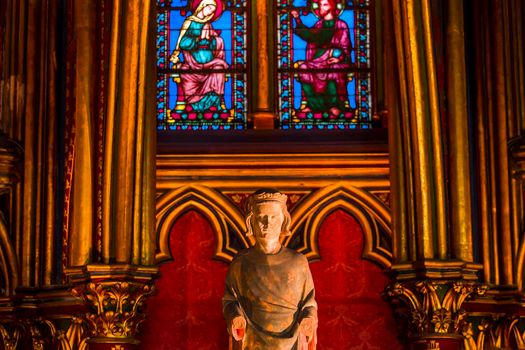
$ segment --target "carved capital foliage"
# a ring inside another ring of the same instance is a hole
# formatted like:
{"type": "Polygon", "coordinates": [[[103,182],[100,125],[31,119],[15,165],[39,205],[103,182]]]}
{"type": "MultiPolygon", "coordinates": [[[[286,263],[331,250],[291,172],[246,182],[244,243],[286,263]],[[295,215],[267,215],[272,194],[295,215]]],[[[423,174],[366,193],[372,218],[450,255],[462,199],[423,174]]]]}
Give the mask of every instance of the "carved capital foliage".
{"type": "Polygon", "coordinates": [[[123,338],[133,338],[137,334],[138,326],[144,321],[145,316],[141,311],[144,299],[152,293],[154,288],[152,283],[134,282],[104,281],[102,282],[90,283],[74,288],[73,293],[77,296],[82,297],[88,305],[90,312],[86,314],[86,320],[91,336],[96,337],[123,338]]]}
{"type": "Polygon", "coordinates": [[[473,296],[485,295],[486,287],[475,282],[459,281],[432,281],[396,282],[386,288],[385,297],[389,300],[396,310],[396,314],[404,320],[410,336],[424,333],[461,334],[466,326],[466,312],[461,308],[464,301],[473,296]]]}
{"type": "Polygon", "coordinates": [[[464,338],[464,350],[471,350],[496,349],[525,349],[525,318],[514,315],[502,314],[504,315],[492,315],[473,317],[469,318],[469,321],[472,321],[464,330],[463,334],[464,338]]]}
{"type": "Polygon", "coordinates": [[[86,325],[81,317],[73,317],[65,319],[56,319],[52,320],[38,317],[39,318],[13,318],[0,320],[0,344],[6,350],[26,349],[39,350],[49,349],[64,350],[87,350],[87,338],[86,325]]]}

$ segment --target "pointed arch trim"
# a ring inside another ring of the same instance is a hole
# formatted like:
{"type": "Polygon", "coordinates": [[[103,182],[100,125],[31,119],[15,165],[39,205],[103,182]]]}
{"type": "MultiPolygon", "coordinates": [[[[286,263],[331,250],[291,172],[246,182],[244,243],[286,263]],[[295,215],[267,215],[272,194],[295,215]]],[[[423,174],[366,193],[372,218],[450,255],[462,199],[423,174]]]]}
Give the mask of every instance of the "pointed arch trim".
{"type": "Polygon", "coordinates": [[[4,282],[5,292],[8,296],[9,295],[13,294],[15,289],[18,285],[19,276],[18,265],[18,260],[9,234],[6,226],[2,219],[0,221],[0,267],[4,282]]]}
{"type": "Polygon", "coordinates": [[[184,214],[190,210],[195,210],[206,218],[212,227],[218,242],[214,257],[228,262],[232,260],[238,250],[231,245],[230,238],[228,232],[231,228],[234,232],[233,235],[238,238],[245,249],[253,244],[244,234],[246,230],[244,216],[238,209],[229,199],[218,192],[205,186],[195,185],[189,185],[169,192],[163,195],[157,200],[156,212],[156,222],[157,244],[156,262],[159,263],[171,259],[173,256],[169,246],[169,236],[174,223],[184,214]]]}
{"type": "Polygon", "coordinates": [[[376,262],[384,268],[391,267],[392,251],[382,244],[386,239],[391,247],[392,239],[390,211],[383,202],[372,194],[361,189],[352,186],[348,183],[342,182],[320,189],[307,197],[292,211],[292,236],[287,238],[283,243],[287,246],[294,235],[301,234],[297,231],[302,230],[304,246],[299,249],[311,260],[320,259],[320,254],[318,244],[318,235],[322,224],[327,216],[336,210],[341,209],[353,216],[361,226],[364,237],[363,258],[376,262]]]}

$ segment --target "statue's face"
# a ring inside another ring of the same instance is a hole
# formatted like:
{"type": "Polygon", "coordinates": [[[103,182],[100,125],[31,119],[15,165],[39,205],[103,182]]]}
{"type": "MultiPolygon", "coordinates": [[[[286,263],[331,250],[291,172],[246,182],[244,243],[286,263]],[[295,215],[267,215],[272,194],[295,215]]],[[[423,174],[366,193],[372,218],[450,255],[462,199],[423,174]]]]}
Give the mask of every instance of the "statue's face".
{"type": "Polygon", "coordinates": [[[268,201],[270,202],[263,202],[257,205],[254,209],[253,228],[256,240],[262,244],[273,242],[279,239],[284,218],[281,206],[278,202],[268,201]]]}

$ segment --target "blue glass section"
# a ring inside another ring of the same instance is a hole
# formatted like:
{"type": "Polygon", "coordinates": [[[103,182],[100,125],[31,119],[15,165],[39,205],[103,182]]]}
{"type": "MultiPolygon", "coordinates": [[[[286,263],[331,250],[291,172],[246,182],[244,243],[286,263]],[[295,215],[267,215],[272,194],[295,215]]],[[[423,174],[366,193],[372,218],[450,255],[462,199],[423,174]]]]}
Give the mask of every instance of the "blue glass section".
{"type": "Polygon", "coordinates": [[[297,7],[307,7],[308,5],[308,1],[306,0],[294,0],[292,6],[297,7]]]}

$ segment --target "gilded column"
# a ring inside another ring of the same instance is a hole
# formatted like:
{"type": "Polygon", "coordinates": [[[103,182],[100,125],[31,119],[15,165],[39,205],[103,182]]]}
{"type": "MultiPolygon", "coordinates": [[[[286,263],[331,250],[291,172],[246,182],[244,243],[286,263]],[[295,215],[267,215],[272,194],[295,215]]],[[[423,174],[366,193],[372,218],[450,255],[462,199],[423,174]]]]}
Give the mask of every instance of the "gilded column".
{"type": "Polygon", "coordinates": [[[390,124],[395,128],[390,132],[399,137],[402,147],[397,144],[391,144],[391,149],[403,150],[394,161],[392,171],[403,181],[398,183],[401,187],[394,190],[401,191],[407,198],[406,207],[396,213],[396,219],[406,223],[403,228],[406,236],[404,246],[399,246],[396,256],[405,256],[402,250],[408,251],[408,261],[445,258],[448,253],[448,244],[446,231],[447,213],[445,209],[445,182],[443,160],[443,144],[437,93],[436,69],[433,55],[434,49],[431,41],[429,6],[428,1],[394,1],[393,6],[393,23],[395,35],[397,61],[399,68],[399,114],[389,117],[398,119],[390,124]]]}
{"type": "MultiPolygon", "coordinates": [[[[103,118],[98,117],[105,127],[92,130],[86,126],[83,131],[76,119],[76,142],[84,142],[97,150],[85,155],[85,168],[74,168],[74,177],[85,178],[91,192],[85,207],[73,197],[72,212],[79,211],[87,214],[76,224],[72,213],[71,242],[84,237],[83,249],[71,247],[70,266],[67,271],[70,280],[75,286],[75,295],[83,298],[89,311],[86,315],[90,334],[89,349],[131,349],[136,347],[138,327],[143,320],[142,303],[151,292],[158,269],[154,264],[155,248],[155,160],[156,132],[154,110],[156,71],[155,61],[156,13],[154,0],[118,0],[101,2],[77,1],[75,10],[84,16],[75,20],[77,46],[85,38],[90,49],[76,48],[79,60],[84,49],[94,65],[84,64],[82,69],[91,69],[85,81],[82,72],[77,72],[76,83],[85,86],[85,95],[77,96],[76,108],[92,116],[95,111],[93,105],[102,105],[103,118]],[[100,37],[109,39],[98,43],[94,39],[98,35],[90,31],[95,23],[105,23],[110,20],[100,37]],[[93,199],[94,188],[101,189],[97,201],[93,199]],[[99,86],[107,87],[107,94],[100,95],[99,86]],[[94,225],[99,219],[102,226],[95,229],[94,225]],[[107,66],[98,66],[96,62],[107,62],[107,66]],[[107,50],[101,45],[108,45],[107,50]]],[[[94,118],[86,116],[85,123],[94,122],[94,118]]]]}
{"type": "Polygon", "coordinates": [[[14,243],[19,266],[21,286],[38,287],[55,283],[56,268],[53,258],[55,243],[55,217],[56,191],[57,109],[56,20],[57,4],[49,1],[2,1],[1,14],[5,16],[2,20],[2,37],[1,83],[0,128],[5,136],[10,139],[23,150],[22,181],[4,194],[6,199],[4,205],[10,209],[3,213],[7,223],[10,236],[14,238],[14,243]]]}
{"type": "Polygon", "coordinates": [[[472,4],[475,14],[473,24],[473,38],[476,90],[474,95],[475,105],[476,139],[477,162],[475,171],[479,196],[478,216],[480,224],[485,282],[496,285],[490,294],[513,294],[517,297],[518,290],[523,288],[523,278],[522,274],[525,248],[520,228],[523,224],[523,199],[521,174],[510,175],[514,165],[520,168],[521,137],[522,99],[521,92],[523,83],[523,53],[518,51],[523,47],[523,16],[515,16],[514,12],[523,13],[522,5],[518,2],[507,0],[499,1],[480,1],[472,4]]]}
{"type": "Polygon", "coordinates": [[[154,212],[155,150],[156,134],[154,113],[155,79],[155,20],[154,1],[149,0],[131,2],[127,1],[117,1],[113,3],[109,62],[110,68],[108,83],[108,112],[106,128],[102,214],[103,230],[103,262],[109,262],[113,257],[117,263],[150,264],[154,263],[154,212]]]}
{"type": "Polygon", "coordinates": [[[504,30],[502,1],[496,0],[491,3],[492,33],[492,38],[494,45],[492,53],[494,60],[493,72],[492,80],[496,90],[495,101],[493,113],[489,118],[494,118],[493,122],[495,134],[494,152],[495,164],[497,171],[495,175],[497,190],[498,225],[501,264],[500,269],[501,284],[514,284],[514,279],[513,270],[514,266],[511,236],[512,236],[510,216],[510,198],[508,144],[508,131],[509,115],[507,111],[507,98],[504,43],[504,30]]]}
{"type": "Polygon", "coordinates": [[[76,35],[76,48],[77,52],[76,59],[75,83],[74,88],[75,98],[74,121],[73,172],[71,196],[69,255],[69,266],[81,266],[91,262],[93,246],[94,198],[94,179],[93,156],[95,144],[95,136],[93,132],[94,108],[94,82],[96,71],[94,70],[95,46],[93,39],[95,37],[96,7],[94,2],[78,1],[74,7],[74,28],[76,35]]]}
{"type": "MultiPolygon", "coordinates": [[[[469,177],[468,138],[447,144],[446,129],[443,123],[440,96],[438,92],[439,81],[438,52],[440,48],[435,40],[436,17],[431,11],[446,2],[433,3],[429,0],[397,0],[392,2],[391,30],[395,37],[395,58],[398,66],[390,68],[396,73],[386,73],[398,83],[397,92],[387,92],[390,135],[392,192],[399,200],[393,201],[394,246],[393,263],[391,270],[392,283],[386,291],[387,298],[407,322],[405,330],[411,349],[461,349],[466,315],[462,307],[463,301],[475,295],[483,294],[484,289],[477,284],[477,272],[481,267],[472,263],[472,238],[469,182],[458,176],[469,177]],[[446,165],[445,151],[448,146],[451,152],[462,151],[446,165]],[[446,168],[451,172],[453,181],[448,189],[446,168]],[[458,192],[453,195],[457,202],[447,196],[447,192],[458,192]],[[450,230],[449,222],[456,222],[450,230]],[[459,259],[452,261],[448,259],[453,256],[459,259]],[[451,214],[455,209],[460,212],[451,214]]],[[[463,119],[450,121],[451,137],[462,137],[466,132],[466,102],[460,100],[466,93],[464,50],[459,44],[463,40],[461,32],[463,23],[457,18],[463,16],[461,11],[448,19],[446,43],[448,54],[446,65],[458,64],[447,71],[450,77],[447,93],[461,90],[460,94],[448,101],[451,108],[449,119],[463,119]]]]}
{"type": "Polygon", "coordinates": [[[468,262],[473,262],[472,229],[471,198],[469,142],[469,128],[467,108],[467,92],[465,54],[464,18],[463,2],[450,0],[446,4],[446,34],[445,38],[447,95],[447,117],[449,129],[450,169],[450,211],[452,255],[457,259],[468,262]]]}

